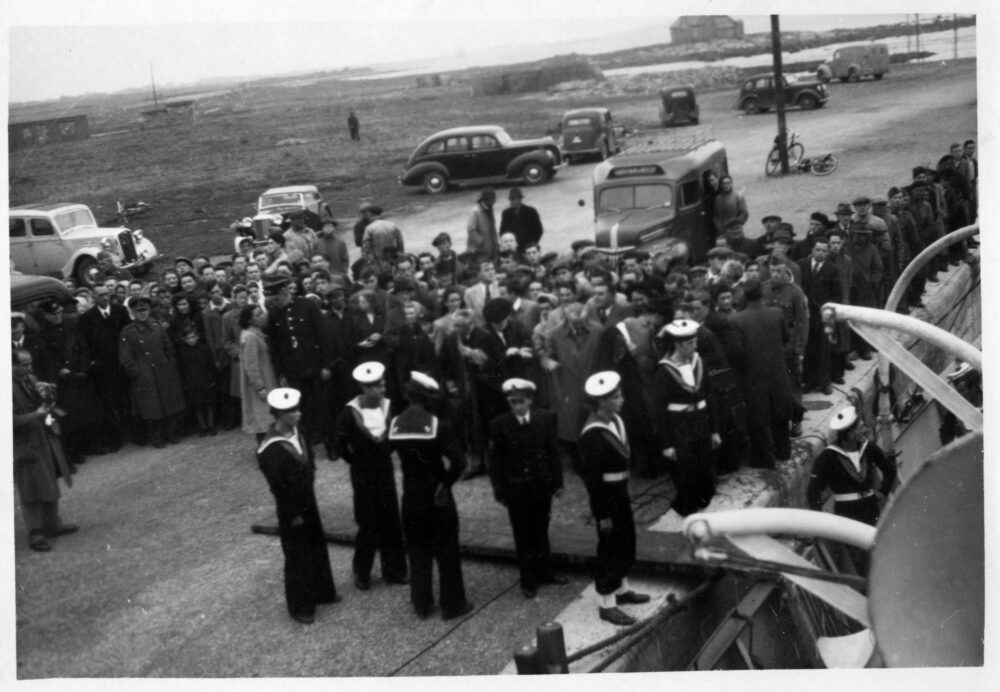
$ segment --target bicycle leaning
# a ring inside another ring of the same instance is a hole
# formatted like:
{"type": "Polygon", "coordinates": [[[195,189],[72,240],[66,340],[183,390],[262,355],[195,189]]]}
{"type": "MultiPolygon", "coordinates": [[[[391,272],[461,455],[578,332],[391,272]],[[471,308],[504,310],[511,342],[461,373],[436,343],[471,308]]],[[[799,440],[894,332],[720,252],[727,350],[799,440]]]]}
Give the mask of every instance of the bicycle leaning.
{"type": "MultiPolygon", "coordinates": [[[[837,158],[831,153],[809,158],[804,157],[804,147],[797,139],[797,133],[791,132],[789,138],[787,147],[789,164],[789,172],[802,173],[808,172],[818,176],[825,176],[836,170],[839,164],[837,158]]],[[[765,167],[766,174],[773,177],[781,174],[781,167],[780,152],[776,136],[774,146],[768,155],[765,167]]]]}

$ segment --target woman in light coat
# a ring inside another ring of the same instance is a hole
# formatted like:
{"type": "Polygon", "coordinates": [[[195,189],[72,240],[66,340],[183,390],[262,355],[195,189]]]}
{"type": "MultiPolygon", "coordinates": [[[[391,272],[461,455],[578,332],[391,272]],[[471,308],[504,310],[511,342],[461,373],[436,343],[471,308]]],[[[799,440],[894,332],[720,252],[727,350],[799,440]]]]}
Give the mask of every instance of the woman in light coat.
{"type": "Polygon", "coordinates": [[[274,421],[267,403],[267,394],[278,385],[266,338],[262,331],[267,321],[267,311],[263,306],[249,305],[241,309],[239,324],[242,330],[240,337],[240,353],[239,362],[241,370],[240,386],[242,407],[242,427],[244,432],[255,434],[259,443],[274,421]]]}

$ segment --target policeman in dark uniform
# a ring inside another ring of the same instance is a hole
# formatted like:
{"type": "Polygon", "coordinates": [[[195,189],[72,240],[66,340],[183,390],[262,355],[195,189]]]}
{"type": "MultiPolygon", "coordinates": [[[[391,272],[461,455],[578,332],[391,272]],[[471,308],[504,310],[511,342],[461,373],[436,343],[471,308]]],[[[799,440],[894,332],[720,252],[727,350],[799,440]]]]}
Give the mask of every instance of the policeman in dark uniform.
{"type": "Polygon", "coordinates": [[[405,391],[408,407],[392,421],[389,431],[389,445],[399,454],[403,475],[402,520],[410,569],[411,600],[419,618],[427,619],[434,607],[433,562],[438,564],[442,617],[446,620],[462,616],[472,611],[474,606],[466,600],[458,546],[459,525],[456,507],[451,489],[465,468],[465,459],[458,441],[446,421],[429,412],[441,388],[434,379],[420,372],[411,372],[405,391]]]}
{"type": "Polygon", "coordinates": [[[370,576],[376,552],[380,555],[382,577],[385,582],[392,584],[408,584],[405,550],[392,461],[388,441],[389,412],[390,402],[385,396],[385,367],[379,362],[366,362],[356,367],[352,374],[362,393],[347,403],[336,420],[334,444],[335,453],[350,465],[350,474],[354,497],[354,515],[358,526],[353,563],[355,586],[360,590],[369,590],[370,576]]]}
{"type": "Polygon", "coordinates": [[[302,424],[310,444],[317,444],[322,437],[320,414],[326,383],[331,376],[329,341],[324,338],[324,324],[321,311],[315,302],[300,296],[292,296],[288,290],[289,278],[278,276],[265,280],[264,291],[268,307],[268,320],[266,329],[275,370],[281,384],[298,390],[302,396],[302,424]]]}
{"type": "Polygon", "coordinates": [[[508,509],[519,565],[521,590],[525,598],[534,598],[540,584],[567,584],[566,579],[553,573],[550,561],[550,549],[548,535],[552,498],[561,494],[563,486],[557,439],[557,426],[555,414],[532,407],[536,387],[532,382],[518,378],[510,378],[501,385],[511,410],[493,419],[489,426],[488,468],[495,499],[508,509]]]}
{"type": "Polygon", "coordinates": [[[585,485],[589,493],[591,509],[598,529],[597,568],[594,587],[600,597],[599,615],[602,620],[620,626],[635,625],[636,619],[619,609],[620,605],[641,604],[650,602],[650,596],[633,591],[628,582],[627,575],[635,561],[636,536],[628,485],[628,471],[631,455],[624,422],[619,415],[624,402],[620,387],[620,377],[615,371],[604,371],[590,376],[585,384],[585,392],[595,407],[585,423],[579,439],[585,485]]]}
{"type": "Polygon", "coordinates": [[[277,388],[268,393],[267,401],[275,420],[257,451],[258,463],[276,500],[280,541],[285,558],[284,573],[286,604],[292,618],[304,624],[314,623],[316,604],[335,603],[341,600],[336,591],[323,529],[314,491],[315,466],[311,449],[298,430],[300,394],[295,389],[277,388]]]}

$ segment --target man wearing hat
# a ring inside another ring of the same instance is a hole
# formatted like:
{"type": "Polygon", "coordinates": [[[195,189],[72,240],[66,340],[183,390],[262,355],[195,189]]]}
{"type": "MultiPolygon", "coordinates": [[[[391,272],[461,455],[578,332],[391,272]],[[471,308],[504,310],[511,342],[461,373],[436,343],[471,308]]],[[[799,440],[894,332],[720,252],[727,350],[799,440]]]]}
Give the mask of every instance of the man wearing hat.
{"type": "MultiPolygon", "coordinates": [[[[915,221],[918,236],[924,249],[940,237],[936,225],[933,206],[929,200],[931,193],[925,182],[915,181],[910,185],[904,188],[910,199],[909,210],[915,221]]],[[[938,279],[937,275],[940,268],[936,260],[927,263],[925,277],[926,282],[936,283],[938,279]]]]}
{"type": "Polygon", "coordinates": [[[494,262],[498,261],[499,249],[499,242],[493,206],[496,200],[496,194],[494,188],[486,187],[481,192],[469,215],[466,225],[467,234],[466,251],[482,255],[494,262]]]}
{"type": "Polygon", "coordinates": [[[380,362],[370,361],[357,366],[352,374],[362,393],[349,401],[336,419],[334,451],[349,464],[354,498],[354,514],[358,527],[353,560],[354,584],[360,590],[368,590],[371,586],[370,578],[376,551],[379,555],[383,580],[391,585],[408,583],[405,551],[392,462],[388,440],[390,402],[385,396],[385,368],[380,362]]]}
{"type": "Polygon", "coordinates": [[[812,213],[809,218],[808,227],[805,238],[794,245],[790,252],[790,257],[796,262],[810,256],[813,242],[818,238],[824,237],[831,226],[830,218],[821,212],[817,211],[812,213]]]}
{"type": "MultiPolygon", "coordinates": [[[[844,254],[851,257],[854,267],[851,288],[851,305],[878,308],[877,299],[882,280],[883,266],[879,250],[871,243],[872,233],[866,221],[852,221],[852,241],[844,247],[844,254]]],[[[871,358],[871,346],[860,335],[852,332],[852,343],[860,358],[867,360],[871,358]]]]}
{"type": "MultiPolygon", "coordinates": [[[[749,432],[751,467],[773,469],[777,460],[789,459],[791,455],[789,435],[794,403],[793,394],[783,355],[789,347],[790,337],[780,309],[763,305],[763,290],[759,280],[751,279],[744,284],[745,309],[730,318],[731,333],[734,343],[733,364],[740,376],[747,408],[747,419],[749,432]]],[[[828,270],[836,277],[835,270],[828,266],[828,270]]],[[[827,351],[827,372],[829,368],[829,355],[827,351]]],[[[822,246],[818,242],[813,250],[822,246]]],[[[822,244],[824,253],[827,245],[822,244]]]]}
{"type": "Polygon", "coordinates": [[[725,246],[729,248],[733,253],[743,253],[749,257],[755,255],[757,245],[755,241],[746,237],[744,233],[744,223],[738,219],[732,219],[726,223],[724,228],[725,236],[725,246]]]}
{"type": "Polygon", "coordinates": [[[756,247],[753,256],[767,254],[774,239],[774,233],[778,230],[779,226],[782,222],[782,218],[775,214],[768,214],[762,218],[763,233],[756,239],[756,247]]]}
{"type": "Polygon", "coordinates": [[[727,260],[731,259],[733,252],[727,247],[722,246],[709,249],[707,254],[708,270],[706,281],[707,285],[712,285],[722,279],[722,268],[727,260]]]}
{"type": "Polygon", "coordinates": [[[743,195],[734,190],[733,181],[731,175],[723,175],[719,181],[720,189],[713,202],[712,216],[719,236],[723,236],[726,232],[727,224],[732,220],[738,220],[741,226],[747,222],[749,218],[747,204],[743,195]]]}
{"type": "Polygon", "coordinates": [[[258,464],[276,501],[278,528],[284,559],[284,583],[287,608],[293,619],[304,624],[313,624],[317,605],[339,602],[332,574],[325,537],[314,491],[315,465],[311,448],[297,426],[301,418],[299,391],[289,388],[275,388],[267,395],[267,402],[274,420],[257,450],[258,464]]]}
{"type": "Polygon", "coordinates": [[[833,393],[830,385],[831,345],[825,331],[822,319],[822,306],[828,302],[835,302],[842,299],[843,291],[839,269],[829,261],[829,240],[825,238],[817,238],[813,243],[811,256],[799,261],[802,279],[802,289],[808,299],[809,311],[809,333],[802,367],[804,379],[805,391],[816,389],[827,395],[833,393]]]}
{"type": "Polygon", "coordinates": [[[514,234],[517,240],[518,251],[523,252],[528,245],[539,244],[543,233],[542,223],[536,209],[523,203],[523,195],[520,189],[515,187],[509,191],[509,207],[503,210],[501,216],[500,233],[510,232],[514,234]]]}
{"type": "Polygon", "coordinates": [[[795,284],[801,285],[801,273],[798,264],[790,257],[794,246],[794,230],[792,224],[785,222],[780,222],[771,237],[770,250],[766,253],[756,258],[758,266],[758,277],[762,283],[766,283],[770,278],[770,266],[775,260],[787,267],[795,284]]]}
{"type": "Polygon", "coordinates": [[[155,448],[163,448],[166,442],[175,443],[179,441],[176,433],[175,416],[185,410],[185,402],[173,347],[165,329],[150,319],[151,302],[149,298],[139,296],[129,299],[128,306],[134,321],[122,329],[118,349],[119,362],[131,381],[131,395],[134,409],[147,426],[151,443],[155,448]]]}
{"type": "Polygon", "coordinates": [[[887,228],[884,240],[876,243],[881,255],[883,263],[883,277],[878,298],[878,302],[883,305],[902,270],[908,262],[906,255],[906,248],[902,235],[898,218],[888,209],[888,198],[883,195],[877,195],[872,198],[872,216],[883,221],[887,228]]]}
{"type": "Polygon", "coordinates": [[[310,443],[315,444],[321,440],[323,429],[320,417],[320,403],[325,394],[326,383],[331,377],[331,356],[328,342],[324,337],[324,327],[320,308],[312,301],[303,297],[290,295],[287,278],[272,278],[265,281],[264,293],[268,307],[268,320],[266,329],[276,374],[282,383],[298,390],[302,396],[302,426],[310,443]]]}
{"type": "MultiPolygon", "coordinates": [[[[891,213],[898,221],[900,235],[902,242],[898,252],[900,273],[922,250],[924,246],[917,231],[916,221],[910,209],[910,202],[909,193],[905,189],[893,186],[888,192],[891,208],[891,213]]],[[[925,287],[926,269],[912,279],[905,292],[905,306],[901,301],[901,307],[917,308],[923,307],[921,299],[925,287]]]]}
{"type": "Polygon", "coordinates": [[[441,232],[433,239],[432,244],[438,254],[435,261],[435,267],[436,273],[439,273],[447,268],[453,277],[457,278],[459,273],[459,266],[458,255],[453,251],[452,238],[447,232],[441,232]]]}
{"type": "Polygon", "coordinates": [[[708,505],[715,492],[715,461],[713,452],[721,443],[713,407],[709,405],[711,394],[710,380],[697,350],[698,323],[689,319],[680,319],[667,324],[661,332],[669,341],[668,354],[661,359],[653,377],[654,419],[663,456],[671,463],[677,493],[672,503],[672,509],[684,516],[699,511],[708,505]]]}
{"type": "Polygon", "coordinates": [[[440,581],[440,601],[443,620],[453,619],[471,612],[474,606],[466,600],[458,546],[459,521],[451,488],[461,475],[465,465],[464,455],[447,421],[430,413],[441,390],[437,381],[423,373],[413,370],[406,385],[407,408],[392,420],[389,431],[389,445],[399,455],[403,476],[402,521],[411,576],[410,585],[411,601],[419,618],[426,619],[434,607],[433,562],[437,563],[440,581]]]}
{"type": "MultiPolygon", "coordinates": [[[[284,233],[286,241],[286,252],[293,248],[299,251],[302,257],[307,258],[311,257],[317,245],[317,238],[313,228],[307,225],[307,211],[299,209],[292,212],[288,215],[291,225],[284,233]]],[[[309,213],[319,219],[318,215],[310,211],[309,213]]],[[[313,224],[319,228],[322,224],[313,224]]]]}
{"type": "Polygon", "coordinates": [[[349,251],[346,243],[337,236],[335,225],[331,222],[327,222],[315,234],[316,239],[312,253],[309,258],[312,263],[318,255],[328,262],[328,270],[332,273],[344,276],[348,274],[350,266],[349,251]]]}
{"type": "Polygon", "coordinates": [[[507,508],[517,553],[522,594],[527,599],[535,598],[539,585],[568,583],[565,578],[555,575],[552,569],[548,535],[552,498],[561,494],[563,483],[556,436],[556,420],[554,414],[532,407],[536,388],[532,382],[519,378],[512,378],[503,382],[502,390],[510,410],[491,420],[489,427],[488,467],[495,499],[507,508]]]}
{"type": "Polygon", "coordinates": [[[361,249],[365,230],[375,216],[373,212],[376,206],[368,202],[364,202],[359,207],[359,218],[353,226],[353,232],[355,243],[357,248],[361,249]]]}
{"type": "Polygon", "coordinates": [[[477,326],[483,327],[487,324],[482,313],[487,302],[499,297],[500,289],[496,276],[496,268],[494,262],[487,257],[482,255],[476,258],[477,281],[466,289],[464,293],[464,300],[466,307],[472,311],[475,317],[477,326]]]}
{"type": "Polygon", "coordinates": [[[128,270],[116,265],[113,254],[105,250],[98,251],[96,258],[98,266],[95,278],[95,284],[110,278],[118,281],[127,280],[131,280],[133,277],[132,273],[128,270]]]}
{"type": "Polygon", "coordinates": [[[29,548],[43,553],[52,549],[49,539],[75,532],[79,528],[72,524],[64,524],[59,517],[58,501],[61,495],[56,478],[61,476],[67,487],[72,487],[72,470],[64,455],[53,414],[55,407],[54,402],[40,391],[40,383],[33,373],[33,354],[24,348],[16,347],[12,350],[13,442],[13,477],[28,537],[29,548]]]}
{"type": "Polygon", "coordinates": [[[851,222],[854,212],[852,205],[846,202],[842,202],[837,205],[835,212],[835,216],[836,222],[835,226],[848,235],[851,229],[851,222]]]}
{"type": "Polygon", "coordinates": [[[404,239],[401,229],[395,224],[381,217],[382,211],[380,207],[373,207],[368,210],[372,217],[364,232],[362,243],[362,256],[377,273],[392,271],[394,258],[405,251],[404,239]]]}
{"type": "MultiPolygon", "coordinates": [[[[882,502],[891,490],[897,475],[896,466],[875,443],[868,441],[863,422],[854,406],[846,406],[839,411],[830,423],[830,429],[834,434],[834,441],[821,451],[814,461],[806,492],[806,499],[811,510],[822,511],[826,498],[826,490],[832,492],[834,501],[833,510],[837,515],[875,526],[880,518],[882,502]]],[[[853,548],[852,553],[861,575],[866,575],[868,570],[868,555],[866,551],[853,548]]]]}
{"type": "Polygon", "coordinates": [[[598,535],[595,589],[600,598],[599,618],[616,626],[628,626],[636,623],[636,619],[620,610],[618,606],[643,604],[650,601],[649,595],[633,592],[628,581],[628,574],[635,561],[636,536],[628,485],[631,451],[625,425],[619,414],[624,402],[621,392],[619,375],[612,371],[602,371],[587,378],[584,389],[594,408],[584,423],[580,436],[583,461],[583,474],[598,535]]]}

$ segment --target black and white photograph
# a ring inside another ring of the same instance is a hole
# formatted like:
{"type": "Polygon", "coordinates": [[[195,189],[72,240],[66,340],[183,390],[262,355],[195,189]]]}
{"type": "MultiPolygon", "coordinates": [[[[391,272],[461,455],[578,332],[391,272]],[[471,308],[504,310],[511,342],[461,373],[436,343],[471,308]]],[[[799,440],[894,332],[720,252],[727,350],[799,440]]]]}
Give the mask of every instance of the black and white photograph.
{"type": "Polygon", "coordinates": [[[986,585],[996,582],[997,472],[985,454],[984,335],[996,319],[981,306],[993,244],[979,230],[998,210],[985,182],[997,175],[996,14],[982,3],[668,3],[651,0],[462,3],[450,0],[155,2],[12,0],[5,10],[8,266],[0,275],[9,316],[12,400],[3,437],[11,469],[3,481],[0,688],[311,689],[330,683],[543,689],[572,685],[687,689],[990,689],[996,621],[986,585]]]}

